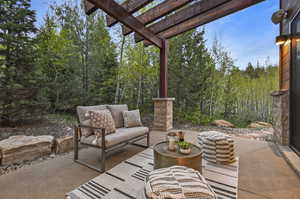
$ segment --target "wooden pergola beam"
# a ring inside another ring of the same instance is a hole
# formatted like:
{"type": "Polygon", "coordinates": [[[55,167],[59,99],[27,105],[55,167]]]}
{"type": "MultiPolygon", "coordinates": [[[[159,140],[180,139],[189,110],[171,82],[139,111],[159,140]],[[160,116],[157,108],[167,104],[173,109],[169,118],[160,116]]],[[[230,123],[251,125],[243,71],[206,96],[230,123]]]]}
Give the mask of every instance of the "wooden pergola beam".
{"type": "MultiPolygon", "coordinates": [[[[258,3],[259,3],[266,0],[231,0],[233,1],[224,4],[220,6],[206,12],[196,17],[186,21],[178,25],[160,33],[159,36],[164,37],[162,38],[168,39],[195,28],[205,24],[228,15],[246,8],[258,3]]],[[[145,41],[145,46],[151,45],[149,42],[145,41]]]]}
{"type": "MultiPolygon", "coordinates": [[[[191,5],[164,19],[148,27],[147,28],[151,30],[153,33],[157,34],[181,23],[185,22],[185,21],[197,16],[208,11],[217,7],[227,2],[231,2],[231,0],[203,0],[201,1],[191,5]]],[[[144,40],[142,39],[144,38],[139,35],[135,34],[135,41],[138,42],[144,40]]]]}
{"type": "Polygon", "coordinates": [[[99,8],[106,12],[109,15],[116,19],[136,32],[141,35],[147,40],[153,44],[160,48],[162,48],[162,39],[158,36],[154,34],[150,31],[138,20],[133,16],[124,8],[113,0],[87,0],[90,2],[95,5],[95,7],[99,8]]]}
{"type": "Polygon", "coordinates": [[[97,9],[97,7],[93,6],[95,5],[89,2],[90,1],[85,0],[84,2],[84,6],[85,12],[88,16],[89,15],[96,11],[97,9]]]}
{"type": "MultiPolygon", "coordinates": [[[[132,14],[145,6],[153,1],[154,0],[128,0],[123,3],[120,5],[124,8],[131,14],[132,14]]],[[[106,18],[107,26],[110,27],[111,27],[117,23],[119,21],[114,18],[110,16],[107,16],[106,18]]]]}
{"type": "MultiPolygon", "coordinates": [[[[145,25],[146,25],[178,9],[186,5],[192,1],[193,0],[165,0],[165,1],[150,9],[144,13],[137,17],[137,19],[143,23],[145,25]]],[[[125,26],[122,26],[123,34],[125,36],[131,33],[132,31],[131,29],[125,26]]]]}

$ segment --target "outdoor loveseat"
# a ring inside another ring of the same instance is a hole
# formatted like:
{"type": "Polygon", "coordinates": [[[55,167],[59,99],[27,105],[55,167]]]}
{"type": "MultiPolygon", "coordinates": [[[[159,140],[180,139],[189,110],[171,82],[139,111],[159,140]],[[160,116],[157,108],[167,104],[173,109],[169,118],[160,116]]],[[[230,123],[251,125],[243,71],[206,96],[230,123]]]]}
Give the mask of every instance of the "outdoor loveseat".
{"type": "Polygon", "coordinates": [[[75,126],[74,139],[74,161],[101,172],[105,172],[105,159],[107,153],[115,150],[125,146],[128,144],[132,144],[138,146],[146,148],[149,147],[149,128],[142,126],[131,127],[129,128],[124,127],[124,121],[122,115],[123,111],[127,111],[128,109],[127,105],[99,105],[95,106],[77,106],[78,125],[75,126]],[[93,111],[105,110],[105,109],[109,110],[112,116],[115,123],[116,129],[114,133],[106,135],[105,133],[105,129],[101,128],[97,128],[90,125],[86,125],[86,113],[92,110],[93,111]],[[82,161],[78,160],[78,148],[79,144],[92,147],[99,148],[101,151],[101,159],[100,157],[101,165],[101,169],[97,168],[82,161]],[[83,131],[88,131],[100,131],[100,140],[98,135],[97,142],[95,142],[96,136],[94,133],[89,136],[83,136],[83,131]],[[138,141],[143,139],[146,138],[146,146],[135,143],[138,141]]]}

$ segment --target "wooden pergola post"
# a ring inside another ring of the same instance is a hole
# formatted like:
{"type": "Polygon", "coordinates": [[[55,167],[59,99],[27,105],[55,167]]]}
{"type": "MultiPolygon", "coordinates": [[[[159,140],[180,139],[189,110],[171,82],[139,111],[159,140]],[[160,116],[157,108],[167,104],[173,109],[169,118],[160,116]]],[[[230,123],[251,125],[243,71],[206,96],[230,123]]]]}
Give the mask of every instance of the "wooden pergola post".
{"type": "Polygon", "coordinates": [[[156,130],[167,131],[172,129],[173,127],[173,104],[174,98],[168,98],[168,53],[169,49],[168,42],[166,39],[162,39],[162,46],[160,49],[160,83],[159,98],[155,98],[153,99],[154,103],[154,129],[156,130]]]}
{"type": "Polygon", "coordinates": [[[164,39],[162,39],[162,47],[160,50],[160,90],[159,94],[160,98],[167,98],[168,94],[168,49],[168,41],[164,39]]]}

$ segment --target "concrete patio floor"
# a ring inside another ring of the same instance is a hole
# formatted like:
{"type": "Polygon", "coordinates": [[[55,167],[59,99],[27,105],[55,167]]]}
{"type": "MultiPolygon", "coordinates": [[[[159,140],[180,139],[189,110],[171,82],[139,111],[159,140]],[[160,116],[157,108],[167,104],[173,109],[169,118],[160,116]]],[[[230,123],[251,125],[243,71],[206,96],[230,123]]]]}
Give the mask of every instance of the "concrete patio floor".
{"type": "MultiPolygon", "coordinates": [[[[270,143],[239,138],[235,138],[237,148],[237,152],[240,158],[239,183],[239,199],[300,199],[300,179],[287,164],[274,145],[270,143]]],[[[99,175],[99,173],[73,162],[73,152],[59,157],[27,167],[0,177],[0,198],[7,199],[63,199],[66,193],[70,191],[89,180],[99,175]]],[[[111,155],[107,161],[107,169],[109,169],[144,149],[133,146],[127,146],[126,148],[111,155]]],[[[91,149],[82,149],[80,152],[80,158],[94,165],[98,165],[99,150],[91,149]]],[[[165,139],[165,132],[152,131],[151,134],[151,144],[154,144],[165,139]]],[[[196,143],[196,132],[189,131],[186,136],[188,141],[196,143]]]]}

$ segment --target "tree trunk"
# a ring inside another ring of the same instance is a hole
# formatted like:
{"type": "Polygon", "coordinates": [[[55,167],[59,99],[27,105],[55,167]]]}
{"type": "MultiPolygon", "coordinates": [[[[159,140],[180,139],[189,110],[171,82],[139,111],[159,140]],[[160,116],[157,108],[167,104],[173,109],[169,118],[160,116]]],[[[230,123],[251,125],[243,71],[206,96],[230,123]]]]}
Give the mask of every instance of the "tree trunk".
{"type": "Polygon", "coordinates": [[[119,70],[121,66],[122,68],[123,62],[123,56],[124,48],[125,40],[125,36],[123,36],[121,45],[120,58],[120,63],[118,67],[117,78],[116,90],[115,94],[115,98],[114,103],[117,104],[118,104],[120,97],[120,79],[119,70]]]}
{"type": "Polygon", "coordinates": [[[141,92],[142,88],[141,90],[142,86],[142,78],[140,75],[138,86],[138,91],[137,95],[136,108],[138,108],[140,103],[141,97],[141,92]]]}

